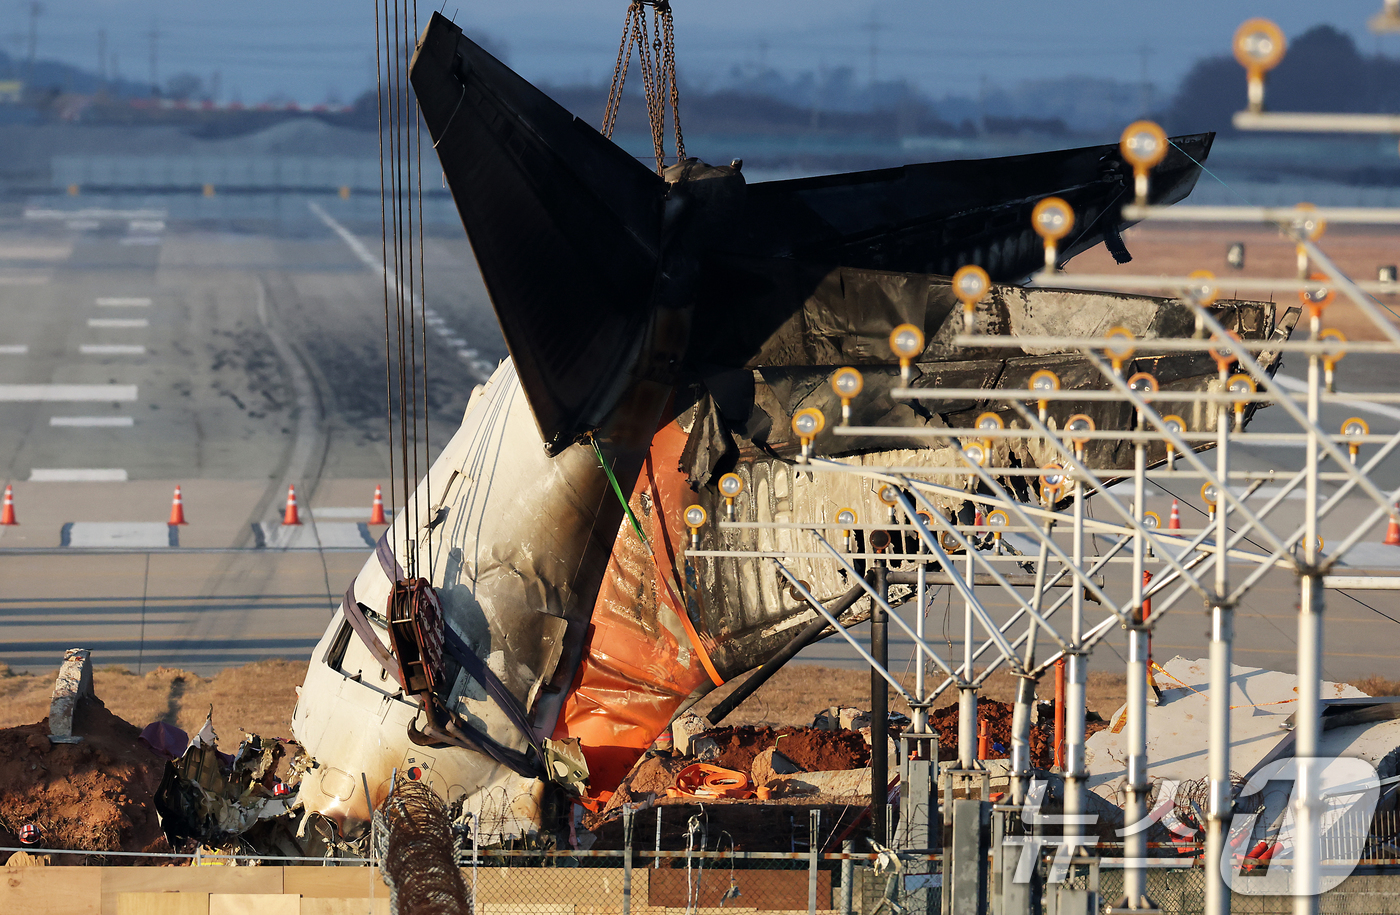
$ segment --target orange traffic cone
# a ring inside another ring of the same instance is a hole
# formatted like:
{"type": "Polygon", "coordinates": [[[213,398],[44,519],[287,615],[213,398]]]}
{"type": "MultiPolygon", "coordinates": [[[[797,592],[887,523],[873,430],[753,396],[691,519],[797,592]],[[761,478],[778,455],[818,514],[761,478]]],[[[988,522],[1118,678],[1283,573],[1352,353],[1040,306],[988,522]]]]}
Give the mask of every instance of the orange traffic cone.
{"type": "Polygon", "coordinates": [[[184,515],[181,491],[181,487],[178,484],[175,488],[168,525],[186,525],[187,522],[184,515]]]}
{"type": "Polygon", "coordinates": [[[288,493],[283,522],[283,526],[300,525],[298,507],[295,492],[294,485],[289,484],[288,493]]]}
{"type": "MultiPolygon", "coordinates": [[[[1387,532],[1383,545],[1400,546],[1400,520],[1397,520],[1397,516],[1391,515],[1387,532]]],[[[13,523],[13,512],[10,505],[9,490],[7,486],[5,503],[6,517],[10,521],[0,521],[0,524],[7,523],[13,523]]]]}
{"type": "Polygon", "coordinates": [[[0,511],[0,526],[13,526],[18,525],[13,500],[12,485],[7,484],[5,488],[3,499],[3,507],[0,511]]]}
{"type": "Polygon", "coordinates": [[[375,491],[373,499],[371,517],[368,523],[379,525],[387,524],[383,503],[381,487],[377,485],[375,491]]]}
{"type": "Polygon", "coordinates": [[[1178,501],[1174,499],[1171,507],[1167,529],[1170,530],[1179,530],[1181,527],[1178,501]]]}

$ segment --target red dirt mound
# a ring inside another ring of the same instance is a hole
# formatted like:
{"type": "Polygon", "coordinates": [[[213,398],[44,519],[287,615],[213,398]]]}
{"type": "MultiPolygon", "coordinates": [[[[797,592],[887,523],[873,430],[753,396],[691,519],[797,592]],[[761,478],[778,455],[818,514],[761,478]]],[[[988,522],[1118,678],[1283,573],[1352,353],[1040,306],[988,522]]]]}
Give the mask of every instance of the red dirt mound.
{"type": "MultiPolygon", "coordinates": [[[[1013,705],[983,698],[978,700],[978,720],[988,722],[988,759],[1009,758],[1013,717],[1013,705]]],[[[930,726],[939,734],[939,757],[945,760],[957,758],[959,707],[954,705],[930,712],[930,726]]],[[[1049,770],[1053,763],[1052,735],[1038,726],[1033,726],[1030,735],[1032,767],[1049,770]]]]}
{"type": "MultiPolygon", "coordinates": [[[[0,730],[0,845],[16,847],[20,828],[27,823],[38,826],[40,847],[84,850],[166,852],[171,851],[160,829],[153,799],[166,763],[138,741],[140,730],[110,712],[98,699],[83,699],[76,710],[73,731],[84,739],[76,744],[51,744],[47,718],[35,724],[0,730]]],[[[82,864],[78,856],[55,856],[53,864],[82,864]]]]}
{"type": "Polygon", "coordinates": [[[748,773],[756,756],[764,750],[775,746],[786,757],[805,771],[848,770],[868,766],[870,757],[869,748],[858,732],[847,730],[830,731],[796,727],[774,728],[766,726],[737,726],[711,729],[700,736],[714,738],[721,752],[713,764],[748,773]]]}

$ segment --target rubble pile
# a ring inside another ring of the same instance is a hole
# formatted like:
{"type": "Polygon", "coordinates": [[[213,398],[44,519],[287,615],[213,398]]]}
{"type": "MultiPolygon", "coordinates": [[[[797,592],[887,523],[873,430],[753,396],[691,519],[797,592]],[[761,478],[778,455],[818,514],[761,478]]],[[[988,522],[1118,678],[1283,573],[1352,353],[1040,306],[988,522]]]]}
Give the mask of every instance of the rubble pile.
{"type": "MultiPolygon", "coordinates": [[[[988,728],[988,746],[987,759],[1002,759],[1010,757],[1013,705],[983,698],[977,702],[979,724],[986,721],[988,728]]],[[[937,732],[939,739],[939,759],[944,760],[956,760],[958,751],[959,711],[958,705],[952,705],[930,712],[930,727],[937,732]]],[[[1038,769],[1049,769],[1053,764],[1053,736],[1051,728],[1034,725],[1030,732],[1031,766],[1038,769]]]]}
{"type": "MultiPolygon", "coordinates": [[[[16,847],[25,824],[38,827],[36,847],[103,851],[170,852],[155,809],[155,796],[167,763],[140,740],[140,730],[109,711],[99,700],[84,697],[75,710],[73,728],[83,739],[73,743],[52,742],[48,717],[34,724],[0,730],[0,846],[16,847]]],[[[77,857],[59,856],[54,864],[83,863],[77,857]]]]}

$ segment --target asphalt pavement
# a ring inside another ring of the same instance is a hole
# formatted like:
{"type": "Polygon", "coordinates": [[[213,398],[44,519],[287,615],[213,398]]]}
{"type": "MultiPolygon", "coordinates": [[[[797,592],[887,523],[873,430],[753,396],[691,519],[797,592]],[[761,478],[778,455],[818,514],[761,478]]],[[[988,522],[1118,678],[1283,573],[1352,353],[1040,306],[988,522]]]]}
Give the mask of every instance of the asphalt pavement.
{"type": "MultiPolygon", "coordinates": [[[[204,673],[263,657],[306,657],[381,528],[368,524],[374,488],[380,486],[391,514],[402,486],[397,459],[392,468],[385,412],[385,282],[362,255],[384,250],[378,226],[352,218],[365,209],[334,199],[281,201],[261,219],[178,219],[160,198],[132,203],[78,197],[0,210],[0,474],[13,488],[19,526],[0,527],[0,661],[16,669],[52,669],[68,646],[90,647],[98,664],[176,666],[204,673]],[[297,490],[302,525],[282,527],[288,487],[297,490]],[[167,526],[176,485],[189,523],[172,532],[167,526]]],[[[415,340],[418,360],[426,353],[430,381],[416,437],[434,452],[454,432],[483,365],[493,366],[506,352],[460,225],[427,226],[423,256],[428,321],[415,340]]]]}

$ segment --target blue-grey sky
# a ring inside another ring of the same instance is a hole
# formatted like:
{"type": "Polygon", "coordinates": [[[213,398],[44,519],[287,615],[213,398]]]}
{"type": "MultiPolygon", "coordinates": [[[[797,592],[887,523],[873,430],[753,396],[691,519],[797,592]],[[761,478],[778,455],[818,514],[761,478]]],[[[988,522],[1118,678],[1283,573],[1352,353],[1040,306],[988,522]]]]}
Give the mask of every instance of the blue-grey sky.
{"type": "MultiPolygon", "coordinates": [[[[876,4],[861,0],[675,0],[678,58],[687,78],[713,84],[733,66],[765,64],[789,73],[850,65],[862,80],[869,78],[873,37],[879,78],[907,78],[928,94],[974,94],[983,77],[998,84],[1075,74],[1139,81],[1144,68],[1160,90],[1169,91],[1197,56],[1228,51],[1231,34],[1242,20],[1257,15],[1273,17],[1290,36],[1323,21],[1355,35],[1363,51],[1400,55],[1400,37],[1375,38],[1365,30],[1366,19],[1380,8],[1383,0],[1277,0],[1273,2],[1232,2],[1228,0],[1058,0],[901,0],[876,4]]],[[[38,55],[97,69],[100,28],[123,78],[149,79],[152,30],[156,31],[160,81],[187,70],[207,79],[217,70],[223,95],[254,103],[278,94],[312,104],[333,95],[348,100],[374,83],[374,4],[368,0],[243,0],[235,4],[202,0],[43,0],[38,24],[38,55]]],[[[483,29],[508,48],[508,61],[528,78],[553,82],[602,81],[611,75],[626,0],[447,0],[446,12],[469,29],[483,29]]],[[[31,0],[0,0],[0,47],[19,57],[27,53],[31,0]]],[[[421,24],[434,6],[426,1],[417,9],[421,24]]],[[[391,11],[405,0],[389,0],[391,11]]]]}

